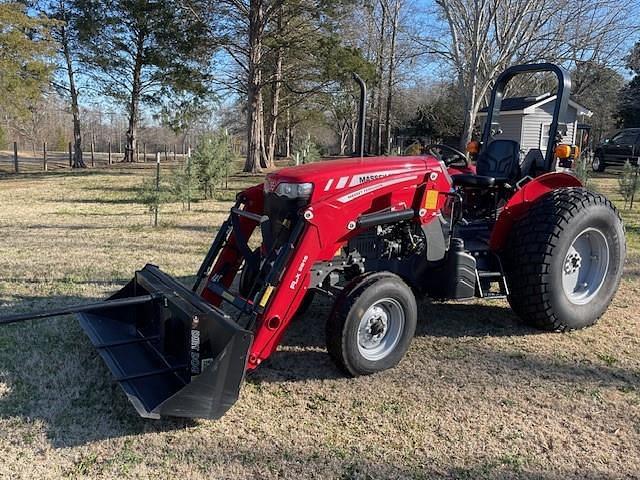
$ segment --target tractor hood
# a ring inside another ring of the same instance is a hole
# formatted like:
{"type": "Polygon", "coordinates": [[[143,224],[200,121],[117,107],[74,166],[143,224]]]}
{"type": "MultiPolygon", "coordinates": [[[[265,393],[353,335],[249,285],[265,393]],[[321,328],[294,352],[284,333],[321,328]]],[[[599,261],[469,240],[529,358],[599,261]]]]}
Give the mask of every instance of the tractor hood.
{"type": "Polygon", "coordinates": [[[292,167],[288,167],[267,175],[265,182],[265,192],[274,192],[280,183],[313,183],[312,203],[322,197],[334,194],[338,190],[345,190],[355,186],[385,177],[419,172],[423,174],[432,169],[442,170],[442,165],[434,156],[425,156],[395,157],[371,157],[328,160],[292,167]]]}

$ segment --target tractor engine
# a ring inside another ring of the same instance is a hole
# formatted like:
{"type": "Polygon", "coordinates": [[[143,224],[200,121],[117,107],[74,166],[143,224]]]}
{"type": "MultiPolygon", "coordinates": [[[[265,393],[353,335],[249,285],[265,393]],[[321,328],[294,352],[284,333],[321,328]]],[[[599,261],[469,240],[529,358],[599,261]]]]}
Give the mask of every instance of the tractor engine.
{"type": "Polygon", "coordinates": [[[366,259],[396,259],[405,258],[414,255],[420,255],[425,251],[426,245],[426,239],[424,234],[418,225],[410,222],[401,222],[391,225],[380,225],[372,228],[360,234],[348,242],[347,249],[348,253],[352,255],[358,255],[366,259]]]}

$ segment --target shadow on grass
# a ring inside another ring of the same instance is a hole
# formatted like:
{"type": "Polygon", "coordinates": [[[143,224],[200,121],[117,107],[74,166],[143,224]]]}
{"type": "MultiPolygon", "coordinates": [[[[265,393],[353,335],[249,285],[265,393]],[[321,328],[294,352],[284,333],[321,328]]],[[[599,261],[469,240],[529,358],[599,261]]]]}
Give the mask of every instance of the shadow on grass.
{"type": "MultiPolygon", "coordinates": [[[[152,432],[156,433],[185,429],[193,426],[194,422],[183,419],[167,419],[152,421],[139,418],[72,317],[68,316],[48,321],[28,322],[0,328],[0,381],[5,384],[7,393],[0,397],[0,417],[7,418],[21,417],[27,421],[42,420],[52,445],[57,448],[88,444],[98,440],[152,432]]],[[[603,366],[542,356],[534,353],[497,351],[483,343],[465,348],[463,357],[445,358],[426,356],[425,362],[464,362],[464,368],[479,375],[490,371],[497,384],[506,384],[516,373],[524,386],[542,380],[560,384],[594,384],[616,387],[621,390],[640,391],[640,374],[633,370],[612,366],[603,366]]],[[[344,378],[324,349],[324,322],[331,305],[326,299],[318,299],[306,315],[296,319],[290,326],[279,351],[246,379],[252,383],[327,380],[344,378]]],[[[530,335],[538,332],[520,325],[508,308],[499,305],[471,304],[435,304],[421,303],[417,336],[430,337],[433,343],[445,338],[530,335]]],[[[29,299],[31,309],[90,302],[98,299],[59,296],[55,297],[33,297],[29,299]]],[[[406,376],[402,363],[396,370],[370,377],[372,382],[385,382],[395,375],[406,376]]],[[[193,277],[180,277],[180,281],[189,286],[193,277]]],[[[11,307],[3,306],[0,314],[12,313],[11,307]]]]}
{"type": "MultiPolygon", "coordinates": [[[[48,319],[29,321],[0,326],[0,383],[4,384],[5,392],[0,397],[0,417],[7,419],[21,417],[30,422],[39,419],[46,425],[47,436],[54,447],[59,448],[85,444],[104,439],[144,433],[177,430],[195,426],[194,421],[187,419],[162,419],[158,421],[145,420],[139,417],[83,332],[73,316],[68,315],[48,319]]],[[[0,316],[22,312],[25,302],[29,304],[28,310],[33,312],[68,306],[98,302],[103,299],[73,296],[12,298],[12,305],[1,304],[0,316]]],[[[194,277],[181,277],[177,279],[187,285],[192,283],[194,277]]]]}
{"type": "Polygon", "coordinates": [[[92,168],[73,170],[58,168],[54,170],[50,170],[46,172],[42,171],[27,172],[23,173],[0,172],[0,180],[27,180],[31,181],[57,179],[88,177],[110,176],[117,175],[128,176],[137,174],[136,170],[128,170],[125,168],[92,168]]]}

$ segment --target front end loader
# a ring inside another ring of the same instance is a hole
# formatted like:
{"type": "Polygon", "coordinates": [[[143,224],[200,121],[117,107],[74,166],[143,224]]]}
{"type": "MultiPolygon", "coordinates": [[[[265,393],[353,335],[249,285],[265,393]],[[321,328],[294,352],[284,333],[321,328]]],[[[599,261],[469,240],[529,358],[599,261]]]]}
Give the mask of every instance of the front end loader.
{"type": "MultiPolygon", "coordinates": [[[[507,299],[518,316],[526,323],[548,330],[561,331],[590,326],[604,313],[619,285],[625,253],[624,229],[618,213],[604,196],[585,190],[570,169],[577,152],[574,146],[561,144],[568,128],[564,121],[571,84],[568,73],[553,64],[512,66],[496,80],[481,141],[470,143],[471,163],[468,155],[445,145],[430,145],[425,155],[406,157],[366,157],[359,134],[359,156],[282,169],[267,176],[264,182],[239,193],[226,221],[221,225],[190,290],[157,268],[147,264],[130,283],[103,303],[3,318],[0,324],[77,312],[82,327],[138,412],[145,417],[173,416],[218,418],[237,400],[244,375],[262,364],[276,349],[294,316],[304,311],[316,295],[326,295],[334,304],[326,323],[327,351],[340,369],[350,376],[369,374],[395,366],[409,349],[419,315],[418,298],[425,296],[438,300],[507,299]],[[517,141],[500,138],[499,118],[501,101],[508,82],[517,74],[551,71],[559,81],[546,152],[521,152],[517,141]],[[249,239],[261,236],[258,249],[249,239]]],[[[366,113],[361,100],[360,133],[366,113]]]]}

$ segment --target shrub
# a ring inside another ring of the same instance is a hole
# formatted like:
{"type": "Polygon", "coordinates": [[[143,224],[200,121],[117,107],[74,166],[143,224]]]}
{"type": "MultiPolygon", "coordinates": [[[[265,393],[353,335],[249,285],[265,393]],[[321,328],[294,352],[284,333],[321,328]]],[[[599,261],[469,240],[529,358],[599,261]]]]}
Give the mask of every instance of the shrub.
{"type": "Polygon", "coordinates": [[[638,189],[638,165],[631,166],[633,165],[627,160],[624,166],[621,174],[618,179],[618,189],[624,200],[624,209],[631,201],[631,204],[638,189]]]}
{"type": "Polygon", "coordinates": [[[183,210],[190,210],[190,204],[198,190],[199,184],[198,178],[194,170],[192,158],[188,157],[187,158],[184,164],[172,170],[170,180],[169,189],[173,199],[182,203],[183,210]]]}
{"type": "Polygon", "coordinates": [[[155,171],[153,177],[145,177],[138,190],[138,197],[141,203],[147,206],[148,210],[151,215],[151,220],[154,226],[158,226],[158,218],[161,205],[172,200],[169,187],[163,182],[161,180],[158,187],[155,171]]]}
{"type": "Polygon", "coordinates": [[[229,135],[225,132],[204,136],[200,141],[197,146],[193,156],[193,165],[196,170],[197,177],[205,198],[214,198],[216,189],[221,180],[227,176],[231,165],[235,157],[232,147],[229,135]]]}
{"type": "Polygon", "coordinates": [[[320,151],[315,143],[311,139],[310,135],[307,135],[296,152],[295,151],[294,156],[297,165],[301,164],[312,163],[321,159],[321,155],[320,151]]]}
{"type": "Polygon", "coordinates": [[[576,164],[574,169],[576,176],[581,182],[585,188],[589,188],[591,181],[591,169],[590,167],[592,159],[590,155],[583,154],[576,160],[576,164]]]}

